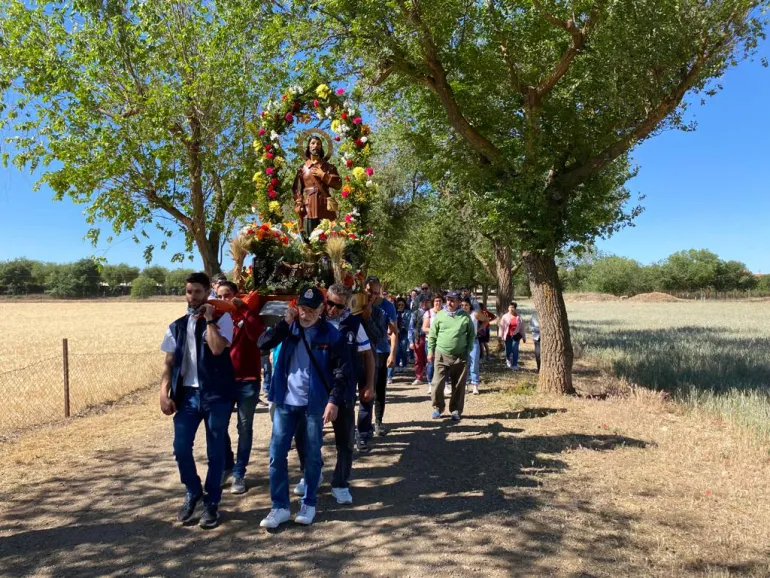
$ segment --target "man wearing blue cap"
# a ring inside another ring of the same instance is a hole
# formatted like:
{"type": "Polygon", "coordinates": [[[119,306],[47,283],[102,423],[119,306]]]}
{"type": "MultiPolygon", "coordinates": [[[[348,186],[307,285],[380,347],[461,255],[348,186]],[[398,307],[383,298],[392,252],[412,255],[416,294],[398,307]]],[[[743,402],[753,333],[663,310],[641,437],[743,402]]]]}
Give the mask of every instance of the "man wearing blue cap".
{"type": "Polygon", "coordinates": [[[453,421],[459,421],[463,412],[469,355],[473,346],[476,335],[470,315],[460,307],[460,297],[457,292],[451,291],[446,294],[446,305],[436,316],[431,326],[428,338],[428,362],[435,362],[432,386],[432,404],[434,409],[432,417],[436,419],[440,418],[445,408],[444,384],[448,375],[451,385],[451,397],[449,403],[449,411],[453,421]]]}
{"type": "Polygon", "coordinates": [[[288,464],[287,456],[298,428],[303,428],[305,493],[295,522],[305,525],[312,524],[316,511],[317,493],[322,463],[321,452],[323,425],[335,420],[349,382],[349,367],[346,345],[339,331],[321,317],[324,299],[322,292],[317,287],[307,286],[301,290],[296,308],[289,308],[284,319],[264,333],[259,339],[259,347],[264,351],[282,345],[274,366],[268,401],[274,403],[273,426],[270,447],[269,473],[272,509],[259,525],[266,528],[275,528],[290,519],[288,464]]]}

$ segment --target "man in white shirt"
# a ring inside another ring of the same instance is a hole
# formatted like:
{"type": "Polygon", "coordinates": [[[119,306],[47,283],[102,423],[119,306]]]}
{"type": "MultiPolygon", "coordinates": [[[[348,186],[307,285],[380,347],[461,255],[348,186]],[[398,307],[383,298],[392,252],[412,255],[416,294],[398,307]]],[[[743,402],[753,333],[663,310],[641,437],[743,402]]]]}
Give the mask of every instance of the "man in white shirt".
{"type": "Polygon", "coordinates": [[[186,280],[185,292],[188,308],[186,315],[176,320],[168,327],[161,346],[166,355],[160,390],[160,405],[164,415],[174,415],[174,452],[182,481],[187,490],[185,500],[177,515],[179,522],[186,523],[193,519],[198,503],[203,499],[204,509],[200,519],[200,526],[207,529],[216,526],[219,518],[218,507],[222,492],[221,483],[224,470],[226,434],[237,390],[229,350],[233,335],[233,322],[229,313],[219,314],[207,301],[210,283],[206,273],[193,273],[186,280]],[[208,459],[208,471],[204,488],[198,475],[193,454],[193,443],[201,421],[205,422],[208,459]]]}

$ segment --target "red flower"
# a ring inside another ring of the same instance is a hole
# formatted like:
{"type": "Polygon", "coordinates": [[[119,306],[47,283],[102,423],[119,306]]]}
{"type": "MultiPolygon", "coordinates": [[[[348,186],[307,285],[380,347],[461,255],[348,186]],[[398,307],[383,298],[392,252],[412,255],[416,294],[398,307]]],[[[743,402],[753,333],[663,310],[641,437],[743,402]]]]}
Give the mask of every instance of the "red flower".
{"type": "Polygon", "coordinates": [[[364,143],[359,139],[356,139],[354,142],[354,144],[358,147],[362,147],[364,143]]]}
{"type": "Polygon", "coordinates": [[[293,104],[293,110],[297,111],[300,110],[301,106],[301,103],[298,101],[294,101],[293,104]]]}
{"type": "Polygon", "coordinates": [[[268,143],[264,145],[265,150],[267,151],[271,150],[272,146],[270,143],[268,143]]]}
{"type": "MultiPolygon", "coordinates": [[[[263,136],[265,133],[266,132],[265,129],[260,128],[258,132],[259,137],[260,136],[263,136]]],[[[263,113],[262,113],[263,115],[265,114],[263,113]]]]}
{"type": "Polygon", "coordinates": [[[349,160],[346,160],[346,166],[349,168],[353,166],[353,161],[351,159],[347,159],[349,160]]]}
{"type": "Polygon", "coordinates": [[[320,104],[318,100],[316,98],[313,102],[313,106],[317,108],[320,104]]]}
{"type": "Polygon", "coordinates": [[[273,231],[273,233],[274,237],[279,238],[280,238],[280,233],[277,231],[273,231]]]}
{"type": "Polygon", "coordinates": [[[327,235],[325,233],[321,233],[319,236],[319,240],[323,241],[327,240],[327,235]]]}
{"type": "Polygon", "coordinates": [[[262,224],[260,227],[260,229],[264,231],[268,231],[269,230],[269,226],[266,224],[262,224]]]}
{"type": "Polygon", "coordinates": [[[341,195],[343,198],[347,198],[349,196],[349,192],[347,189],[343,189],[341,193],[341,195]]]}
{"type": "Polygon", "coordinates": [[[265,154],[265,157],[268,159],[272,159],[274,158],[274,154],[269,152],[265,154]]]}
{"type": "Polygon", "coordinates": [[[357,237],[354,233],[350,233],[349,236],[349,238],[354,240],[358,238],[357,237]]]}
{"type": "Polygon", "coordinates": [[[270,185],[275,186],[278,184],[278,179],[274,178],[270,180],[270,185]]]}
{"type": "Polygon", "coordinates": [[[287,100],[288,96],[289,95],[285,94],[282,97],[282,101],[283,101],[287,100]]]}
{"type": "Polygon", "coordinates": [[[343,111],[341,115],[342,120],[347,120],[348,116],[346,112],[343,111]]]}
{"type": "Polygon", "coordinates": [[[260,114],[261,117],[264,118],[266,114],[265,110],[264,112],[263,110],[260,114]]]}
{"type": "Polygon", "coordinates": [[[367,233],[367,235],[372,235],[373,233],[373,231],[372,230],[368,230],[367,233]]]}
{"type": "Polygon", "coordinates": [[[341,88],[339,88],[338,90],[337,88],[336,94],[340,96],[344,94],[345,92],[345,90],[341,88]]]}
{"type": "Polygon", "coordinates": [[[365,171],[368,176],[372,176],[374,173],[374,172],[373,168],[370,167],[365,170],[365,171]]]}
{"type": "Polygon", "coordinates": [[[362,118],[360,117],[355,117],[352,122],[357,125],[362,123],[362,118]]]}
{"type": "Polygon", "coordinates": [[[276,191],[270,190],[268,193],[269,198],[271,199],[275,199],[277,195],[276,191]]]}
{"type": "Polygon", "coordinates": [[[248,229],[247,233],[248,235],[252,235],[254,234],[254,230],[252,229],[248,229]]]}
{"type": "Polygon", "coordinates": [[[249,265],[248,270],[251,271],[253,270],[253,265],[249,265]]]}
{"type": "Polygon", "coordinates": [[[335,136],[334,139],[335,141],[339,142],[341,139],[341,137],[339,136],[335,136]]]}
{"type": "Polygon", "coordinates": [[[292,113],[288,112],[290,113],[286,113],[285,117],[284,117],[287,122],[290,123],[292,122],[294,117],[293,117],[292,113]]]}
{"type": "Polygon", "coordinates": [[[274,173],[275,169],[271,167],[267,167],[265,170],[267,175],[271,175],[274,173]]]}
{"type": "Polygon", "coordinates": [[[345,178],[346,182],[350,182],[350,180],[351,180],[349,175],[345,175],[347,176],[345,178]]]}
{"type": "Polygon", "coordinates": [[[285,236],[282,239],[282,241],[284,245],[288,245],[289,243],[289,237],[285,236]]]}

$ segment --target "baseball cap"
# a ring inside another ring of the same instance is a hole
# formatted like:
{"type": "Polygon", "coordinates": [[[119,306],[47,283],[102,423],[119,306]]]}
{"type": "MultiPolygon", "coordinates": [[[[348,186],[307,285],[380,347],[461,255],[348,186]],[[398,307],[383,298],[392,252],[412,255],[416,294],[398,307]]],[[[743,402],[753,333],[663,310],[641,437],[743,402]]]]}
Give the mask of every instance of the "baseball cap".
{"type": "Polygon", "coordinates": [[[450,298],[454,299],[458,299],[460,298],[460,294],[456,291],[448,291],[445,296],[448,300],[450,298]]]}
{"type": "Polygon", "coordinates": [[[324,299],[323,293],[317,287],[308,285],[303,287],[300,291],[299,298],[297,302],[298,306],[306,306],[314,309],[319,307],[323,303],[324,299]]]}

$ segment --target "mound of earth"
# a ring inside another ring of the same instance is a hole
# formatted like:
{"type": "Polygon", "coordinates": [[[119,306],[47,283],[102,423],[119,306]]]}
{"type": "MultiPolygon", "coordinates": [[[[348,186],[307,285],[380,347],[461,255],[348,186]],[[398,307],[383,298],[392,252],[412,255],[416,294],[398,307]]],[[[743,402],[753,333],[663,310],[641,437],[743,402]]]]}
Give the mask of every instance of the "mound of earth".
{"type": "Polygon", "coordinates": [[[594,292],[581,292],[579,293],[565,293],[564,298],[565,302],[595,302],[618,301],[619,297],[609,294],[594,292]]]}
{"type": "Polygon", "coordinates": [[[639,294],[634,296],[629,299],[630,301],[643,302],[651,302],[655,303],[668,302],[677,302],[681,300],[669,294],[658,292],[652,292],[648,293],[639,294]]]}

